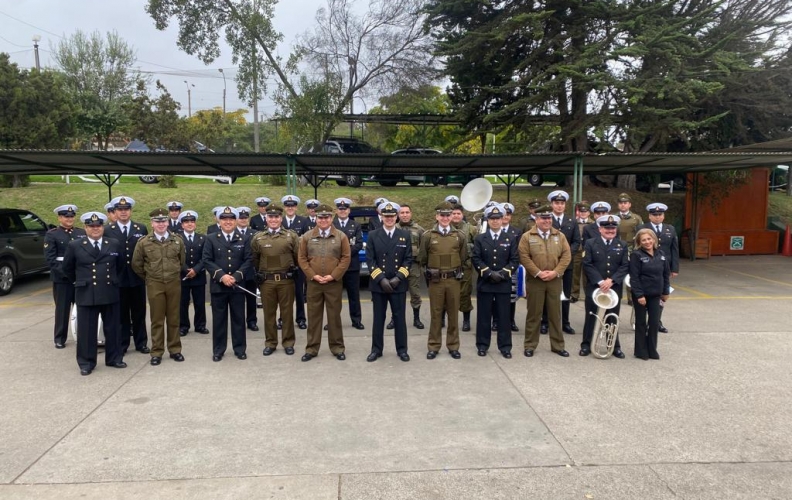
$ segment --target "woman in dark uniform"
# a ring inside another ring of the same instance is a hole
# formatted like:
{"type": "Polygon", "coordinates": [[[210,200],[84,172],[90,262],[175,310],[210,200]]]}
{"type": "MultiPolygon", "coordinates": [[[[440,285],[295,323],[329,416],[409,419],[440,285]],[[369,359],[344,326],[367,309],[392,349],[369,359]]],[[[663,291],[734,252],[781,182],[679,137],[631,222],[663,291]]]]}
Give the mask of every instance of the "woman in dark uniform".
{"type": "Polygon", "coordinates": [[[634,250],[630,256],[629,269],[633,305],[635,312],[635,357],[645,360],[650,359],[660,359],[657,350],[657,339],[660,319],[661,303],[667,300],[670,292],[670,270],[669,261],[659,248],[657,237],[653,230],[644,228],[638,231],[635,237],[634,250]]]}

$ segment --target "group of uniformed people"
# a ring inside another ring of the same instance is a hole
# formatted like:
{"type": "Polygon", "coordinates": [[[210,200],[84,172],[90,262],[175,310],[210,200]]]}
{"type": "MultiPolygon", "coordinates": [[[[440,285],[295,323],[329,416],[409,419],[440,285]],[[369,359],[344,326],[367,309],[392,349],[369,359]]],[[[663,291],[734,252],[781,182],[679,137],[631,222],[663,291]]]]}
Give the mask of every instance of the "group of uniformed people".
{"type": "MultiPolygon", "coordinates": [[[[246,329],[257,331],[257,288],[264,312],[265,356],[273,355],[280,343],[287,355],[294,355],[295,327],[308,330],[303,362],[318,356],[323,329],[327,331],[330,351],[339,360],[346,359],[341,318],[342,289],[346,289],[352,326],[363,330],[359,291],[361,224],[349,217],[352,201],[346,197],[334,200],[335,209],[314,199],[306,201],[307,217],[295,214],[301,199],[287,194],[278,205],[266,197],[255,198],[258,214],[247,207],[219,206],[213,210],[215,218],[203,235],[197,231],[198,214],[176,200],[150,212],[150,227],[130,219],[135,200],[121,195],[105,205],[105,212],[87,212],[80,217],[86,229],[73,227],[78,207],[68,204],[55,209],[60,226],[47,233],[44,250],[50,267],[56,308],[54,338],[56,349],[65,348],[71,306],[77,304],[77,359],[82,375],[90,375],[97,363],[97,336],[102,316],[106,366],[124,368],[123,356],[132,342],[139,352],[150,353],[152,366],[160,364],[167,348],[170,359],[184,361],[180,340],[192,327],[197,333],[208,334],[204,296],[208,276],[212,313],[213,361],[221,361],[227,349],[229,324],[233,352],[238,359],[246,359],[246,329]],[[145,323],[147,297],[151,321],[151,349],[145,323]],[[192,324],[188,311],[193,303],[192,324]]],[[[445,346],[453,359],[460,359],[459,315],[462,311],[462,331],[469,331],[473,274],[477,275],[476,347],[479,356],[487,355],[493,331],[497,332],[497,348],[505,358],[511,358],[512,332],[516,331],[515,306],[523,281],[517,270],[523,268],[527,308],[523,355],[532,357],[542,333],[550,333],[552,351],[566,357],[563,333],[575,334],[569,322],[569,304],[585,293],[586,317],[580,356],[588,355],[595,324],[593,290],[615,290],[620,300],[636,233],[645,228],[653,231],[659,251],[640,254],[668,268],[668,278],[678,273],[678,242],[673,226],[662,223],[666,206],[657,202],[648,206],[650,224],[630,211],[630,196],[618,195],[619,212],[611,214],[608,202],[576,203],[573,218],[565,214],[568,194],[560,190],[550,193],[546,203],[533,199],[522,229],[510,223],[516,207],[509,203],[490,202],[484,211],[482,228],[467,222],[457,196],[449,196],[436,207],[436,224],[427,231],[413,221],[411,208],[382,198],[375,201],[378,214],[370,219],[366,252],[373,306],[372,347],[368,362],[383,356],[385,328],[394,330],[396,352],[401,361],[408,361],[406,299],[409,291],[414,327],[422,330],[420,280],[427,282],[431,313],[426,358],[435,359],[443,345],[442,330],[446,328],[445,346]]],[[[669,291],[661,271],[658,301],[632,297],[649,315],[649,323],[638,321],[648,338],[636,345],[636,357],[656,359],[656,332],[665,330],[659,318],[669,291]]],[[[634,290],[657,290],[644,273],[634,290]]],[[[617,340],[614,356],[624,357],[617,340]]]]}

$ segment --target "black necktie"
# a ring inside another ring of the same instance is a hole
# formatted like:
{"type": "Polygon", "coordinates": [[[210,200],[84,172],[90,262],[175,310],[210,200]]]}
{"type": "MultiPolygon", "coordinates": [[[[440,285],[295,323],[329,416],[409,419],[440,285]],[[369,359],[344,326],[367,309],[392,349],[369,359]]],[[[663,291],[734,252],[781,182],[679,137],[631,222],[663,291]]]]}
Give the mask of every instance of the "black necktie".
{"type": "Polygon", "coordinates": [[[122,229],[122,234],[125,239],[126,239],[128,235],[126,226],[123,226],[122,229]]]}
{"type": "Polygon", "coordinates": [[[493,240],[496,241],[497,241],[499,237],[499,233],[493,233],[493,240]]]}
{"type": "Polygon", "coordinates": [[[160,241],[162,242],[160,243],[164,243],[166,239],[164,236],[162,237],[161,237],[160,241]]]}
{"type": "Polygon", "coordinates": [[[609,247],[610,247],[612,240],[606,240],[606,246],[609,247]]]}
{"type": "Polygon", "coordinates": [[[94,244],[95,249],[98,251],[100,251],[99,241],[95,241],[94,244]]]}
{"type": "Polygon", "coordinates": [[[389,231],[388,233],[388,237],[392,239],[393,233],[389,231]]]}
{"type": "Polygon", "coordinates": [[[191,244],[193,241],[193,236],[191,235],[188,236],[188,240],[191,244]]]}
{"type": "Polygon", "coordinates": [[[227,235],[227,242],[229,242],[230,244],[231,240],[231,236],[229,235],[227,235]]]}
{"type": "Polygon", "coordinates": [[[658,234],[661,232],[660,226],[659,225],[655,225],[655,229],[658,234]]]}

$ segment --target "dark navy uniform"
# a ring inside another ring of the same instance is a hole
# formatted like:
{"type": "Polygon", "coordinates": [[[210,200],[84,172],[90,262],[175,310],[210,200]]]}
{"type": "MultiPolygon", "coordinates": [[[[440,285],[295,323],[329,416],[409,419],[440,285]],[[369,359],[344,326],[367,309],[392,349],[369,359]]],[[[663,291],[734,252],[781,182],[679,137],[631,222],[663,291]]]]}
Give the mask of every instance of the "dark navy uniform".
{"type": "MultiPolygon", "coordinates": [[[[590,350],[590,345],[597,320],[595,316],[598,309],[593,299],[593,294],[599,287],[599,282],[610,278],[613,283],[610,289],[617,293],[619,301],[615,307],[607,310],[605,314],[614,313],[618,318],[623,290],[623,282],[629,271],[628,247],[626,242],[617,238],[612,239],[608,246],[601,235],[586,241],[584,249],[583,264],[583,270],[587,279],[585,290],[585,308],[586,312],[583,339],[581,345],[582,350],[590,350]]],[[[615,342],[614,352],[620,351],[620,342],[617,334],[615,342]]],[[[606,323],[615,323],[614,318],[609,318],[606,323]]]]}
{"type": "MultiPolygon", "coordinates": [[[[560,217],[560,224],[557,215],[553,213],[553,228],[558,229],[566,238],[570,246],[570,250],[573,257],[581,245],[581,238],[577,223],[573,217],[566,216],[565,214],[560,217]]],[[[567,299],[571,296],[573,280],[573,266],[571,263],[564,272],[562,284],[562,289],[564,294],[567,299]]],[[[569,299],[562,301],[562,327],[566,330],[571,329],[569,317],[570,305],[569,299]]]]}
{"type": "Polygon", "coordinates": [[[44,252],[46,261],[49,267],[53,290],[53,297],[55,304],[54,333],[54,344],[59,348],[66,344],[69,326],[71,306],[74,302],[74,290],[73,281],[63,273],[62,266],[67,247],[71,241],[85,237],[85,231],[80,228],[68,229],[61,227],[49,230],[44,239],[44,252]]]}
{"type": "Polygon", "coordinates": [[[333,226],[346,235],[350,243],[351,259],[350,264],[343,277],[343,286],[346,290],[349,304],[349,310],[350,316],[353,326],[359,329],[364,329],[361,322],[362,316],[360,302],[360,293],[359,289],[360,275],[360,258],[359,253],[363,246],[362,228],[357,222],[348,217],[344,222],[343,228],[341,222],[336,216],[333,221],[333,226]]]}
{"type": "MultiPolygon", "coordinates": [[[[257,325],[257,299],[253,296],[245,293],[246,309],[246,324],[248,328],[254,331],[258,331],[259,329],[257,325]]],[[[243,229],[238,227],[237,230],[243,237],[245,243],[249,246],[253,237],[258,231],[249,227],[243,229]]],[[[243,283],[240,283],[244,288],[253,292],[254,294],[258,287],[258,286],[255,280],[255,274],[251,273],[248,279],[243,283]]]]}
{"type": "Polygon", "coordinates": [[[659,233],[654,224],[646,223],[638,227],[635,231],[645,228],[652,229],[657,236],[660,249],[663,253],[668,261],[670,273],[679,273],[679,243],[676,231],[675,226],[662,222],[659,233]]]}
{"type": "Polygon", "coordinates": [[[476,331],[476,344],[479,351],[487,351],[491,343],[492,330],[490,326],[490,318],[494,319],[497,325],[497,340],[498,348],[501,353],[510,353],[512,348],[510,310],[510,297],[512,289],[512,276],[516,274],[519,263],[518,245],[519,241],[511,231],[498,230],[498,240],[493,239],[493,230],[489,229],[475,238],[472,260],[474,267],[479,274],[477,282],[477,293],[478,309],[476,331]],[[492,277],[493,271],[498,277],[492,277]]]}
{"type": "MultiPolygon", "coordinates": [[[[384,328],[388,303],[390,303],[392,317],[394,322],[395,341],[397,353],[401,356],[407,353],[407,329],[405,316],[406,296],[409,287],[408,276],[413,260],[411,236],[409,232],[396,226],[390,238],[384,227],[368,233],[368,239],[366,247],[366,257],[371,274],[370,285],[373,307],[372,354],[382,356],[384,340],[384,328]],[[379,283],[383,280],[389,280],[392,284],[395,277],[399,279],[397,286],[393,287],[393,292],[386,292],[379,283]]],[[[352,260],[357,256],[353,251],[352,260]]]]}
{"type": "Polygon", "coordinates": [[[192,300],[194,312],[194,327],[196,332],[205,332],[207,320],[205,304],[206,282],[206,275],[202,258],[206,236],[196,232],[191,235],[191,240],[182,230],[179,234],[183,239],[185,247],[185,264],[181,273],[181,280],[182,292],[180,304],[180,333],[186,334],[190,330],[189,307],[190,301],[192,300]],[[192,279],[184,279],[191,268],[196,273],[192,279]]]}
{"type": "Polygon", "coordinates": [[[138,241],[148,234],[147,226],[130,220],[125,236],[119,221],[105,226],[105,236],[114,239],[120,244],[122,253],[124,258],[118,272],[118,278],[120,290],[121,344],[124,351],[128,350],[130,343],[130,336],[133,337],[136,350],[147,353],[148,335],[146,325],[146,294],[145,281],[132,271],[131,263],[133,254],[138,241]]]}
{"type": "Polygon", "coordinates": [[[670,270],[669,261],[664,254],[656,249],[651,255],[637,245],[630,256],[629,267],[633,305],[635,312],[635,345],[634,356],[643,359],[660,359],[657,350],[657,340],[662,308],[660,304],[661,296],[670,294],[670,270]],[[645,298],[647,304],[641,305],[637,299],[645,298]]]}
{"type": "Polygon", "coordinates": [[[254,275],[249,244],[238,231],[231,233],[231,242],[228,241],[224,232],[220,231],[206,238],[203,250],[203,260],[205,268],[209,275],[213,324],[213,356],[222,358],[227,348],[229,311],[230,310],[232,346],[236,357],[245,356],[246,352],[245,307],[245,293],[235,287],[228,287],[221,283],[221,278],[227,274],[232,275],[239,285],[254,275]]]}
{"type": "Polygon", "coordinates": [[[115,239],[105,237],[101,238],[100,249],[96,250],[92,242],[87,237],[71,241],[68,245],[62,267],[62,274],[75,285],[75,302],[77,306],[77,361],[80,369],[89,373],[97,366],[97,336],[99,315],[102,317],[105,340],[105,364],[110,365],[123,363],[123,351],[119,334],[119,307],[120,299],[118,270],[126,264],[123,250],[115,239]]]}
{"type": "MultiPolygon", "coordinates": [[[[295,301],[296,307],[295,320],[299,325],[302,330],[306,324],[305,303],[305,288],[306,284],[305,275],[302,270],[298,270],[294,278],[295,290],[295,301]]],[[[284,213],[282,220],[282,227],[295,232],[300,237],[310,230],[307,217],[296,215],[291,222],[284,213]]]]}

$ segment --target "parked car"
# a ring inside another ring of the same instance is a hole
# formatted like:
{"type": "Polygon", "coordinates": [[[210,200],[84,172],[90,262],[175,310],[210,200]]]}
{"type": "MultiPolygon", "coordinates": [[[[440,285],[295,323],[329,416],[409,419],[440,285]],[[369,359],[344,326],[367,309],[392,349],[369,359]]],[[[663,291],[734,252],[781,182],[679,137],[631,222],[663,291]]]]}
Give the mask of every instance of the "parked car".
{"type": "Polygon", "coordinates": [[[355,206],[353,205],[350,211],[350,218],[359,224],[360,224],[364,242],[363,247],[360,251],[358,257],[361,263],[360,270],[361,276],[369,276],[370,270],[366,261],[366,255],[365,253],[369,230],[369,218],[378,216],[375,206],[355,206]]]}
{"type": "Polygon", "coordinates": [[[529,184],[533,186],[542,186],[546,182],[555,182],[555,185],[562,187],[566,184],[566,176],[557,174],[553,175],[547,175],[532,173],[534,174],[525,174],[525,177],[529,184]]]}
{"type": "Polygon", "coordinates": [[[47,272],[49,269],[44,256],[44,243],[45,233],[54,226],[49,226],[41,219],[34,214],[26,210],[5,208],[0,210],[0,296],[10,293],[18,277],[47,272]]]}
{"type": "MultiPolygon", "coordinates": [[[[167,152],[168,150],[161,148],[156,148],[152,150],[145,142],[136,139],[127,144],[123,151],[146,152],[167,152]]],[[[215,176],[189,175],[183,175],[180,177],[204,178],[208,178],[222,184],[231,184],[237,181],[238,176],[225,176],[221,175],[215,176]]],[[[160,175],[145,175],[138,177],[140,181],[146,184],[158,184],[160,175]]],[[[198,141],[193,141],[193,146],[198,153],[215,152],[198,141]]]]}
{"type": "MultiPolygon", "coordinates": [[[[414,175],[392,175],[384,177],[382,176],[377,176],[377,179],[382,186],[394,186],[399,182],[404,181],[414,187],[425,182],[432,183],[432,176],[414,175]]],[[[403,149],[395,150],[390,154],[397,155],[433,155],[442,154],[441,150],[429,148],[417,147],[409,147],[403,149]]]]}
{"type": "MultiPolygon", "coordinates": [[[[331,154],[377,154],[382,152],[366,142],[355,138],[337,137],[331,137],[326,140],[321,152],[331,154]]],[[[347,175],[328,175],[327,179],[334,180],[338,186],[360,187],[365,180],[370,180],[363,176],[355,174],[347,175]]],[[[313,147],[304,147],[297,150],[297,154],[312,153],[316,152],[313,147]]],[[[309,183],[314,184],[314,182],[309,183]]]]}

